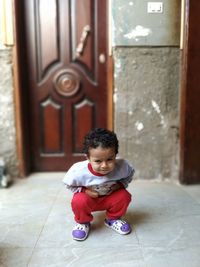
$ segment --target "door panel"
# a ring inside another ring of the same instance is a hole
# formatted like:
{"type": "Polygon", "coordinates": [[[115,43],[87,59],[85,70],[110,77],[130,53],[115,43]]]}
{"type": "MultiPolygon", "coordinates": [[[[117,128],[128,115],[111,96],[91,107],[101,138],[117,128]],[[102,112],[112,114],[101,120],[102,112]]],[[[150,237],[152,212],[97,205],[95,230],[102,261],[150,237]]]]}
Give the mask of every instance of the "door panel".
{"type": "Polygon", "coordinates": [[[63,171],[76,161],[84,158],[81,151],[83,138],[86,133],[92,128],[97,127],[107,127],[107,104],[108,100],[107,65],[107,33],[106,29],[107,25],[107,11],[106,0],[47,0],[32,0],[24,1],[25,26],[25,42],[27,62],[26,74],[28,82],[28,100],[29,127],[30,133],[31,161],[32,171],[63,171]]]}

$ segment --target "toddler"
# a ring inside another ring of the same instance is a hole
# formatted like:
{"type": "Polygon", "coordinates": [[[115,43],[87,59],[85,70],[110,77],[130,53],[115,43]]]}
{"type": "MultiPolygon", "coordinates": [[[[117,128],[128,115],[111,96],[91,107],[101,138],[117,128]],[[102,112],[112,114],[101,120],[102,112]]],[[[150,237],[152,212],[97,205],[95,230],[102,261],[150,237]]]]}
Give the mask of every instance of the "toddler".
{"type": "Polygon", "coordinates": [[[129,164],[126,160],[116,158],[118,151],[118,140],[115,133],[106,129],[98,128],[88,133],[85,137],[83,145],[83,151],[87,158],[87,160],[75,163],[67,172],[63,180],[65,186],[74,193],[71,203],[72,210],[74,214],[74,218],[76,223],[73,229],[72,234],[73,239],[78,240],[85,240],[89,234],[90,224],[93,219],[92,212],[106,210],[106,218],[104,222],[106,226],[123,235],[127,234],[131,232],[131,228],[128,223],[121,219],[125,214],[128,206],[131,201],[131,194],[126,189],[131,181],[134,173],[134,169],[129,164]]]}

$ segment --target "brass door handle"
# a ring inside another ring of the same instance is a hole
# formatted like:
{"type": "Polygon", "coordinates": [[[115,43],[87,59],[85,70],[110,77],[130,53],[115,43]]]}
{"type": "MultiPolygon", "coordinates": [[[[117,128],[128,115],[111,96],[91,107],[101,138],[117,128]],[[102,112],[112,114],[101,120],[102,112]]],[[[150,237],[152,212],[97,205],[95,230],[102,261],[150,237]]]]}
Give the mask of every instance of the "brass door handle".
{"type": "Polygon", "coordinates": [[[78,57],[83,54],[84,48],[86,44],[87,38],[89,34],[90,30],[90,26],[88,25],[87,25],[83,27],[82,33],[80,39],[80,41],[76,49],[76,54],[78,57]]]}

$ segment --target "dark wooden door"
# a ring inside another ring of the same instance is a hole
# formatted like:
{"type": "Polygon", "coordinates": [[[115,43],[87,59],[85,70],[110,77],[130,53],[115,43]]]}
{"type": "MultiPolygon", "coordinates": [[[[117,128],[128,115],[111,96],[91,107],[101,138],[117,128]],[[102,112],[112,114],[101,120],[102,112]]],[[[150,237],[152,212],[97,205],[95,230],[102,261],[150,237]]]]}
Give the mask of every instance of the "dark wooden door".
{"type": "Polygon", "coordinates": [[[30,130],[29,138],[31,158],[31,167],[32,171],[64,171],[73,163],[78,160],[83,159],[83,155],[81,151],[83,138],[86,133],[92,128],[97,127],[107,127],[107,104],[108,100],[107,65],[107,0],[24,0],[24,26],[26,65],[23,75],[27,76],[27,81],[28,99],[28,106],[27,110],[29,117],[27,128],[30,130]]]}
{"type": "Polygon", "coordinates": [[[180,145],[180,182],[187,184],[191,184],[200,183],[200,74],[200,29],[199,25],[200,3],[199,1],[191,0],[185,0],[185,17],[184,46],[182,52],[182,65],[181,88],[181,110],[180,145]]]}

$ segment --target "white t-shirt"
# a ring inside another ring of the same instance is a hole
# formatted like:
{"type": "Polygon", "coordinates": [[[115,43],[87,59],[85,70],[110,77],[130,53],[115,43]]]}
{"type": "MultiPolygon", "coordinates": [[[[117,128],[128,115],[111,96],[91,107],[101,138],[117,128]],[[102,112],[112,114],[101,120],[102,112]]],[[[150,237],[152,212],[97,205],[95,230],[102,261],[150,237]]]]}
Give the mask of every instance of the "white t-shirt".
{"type": "Polygon", "coordinates": [[[91,171],[89,167],[89,161],[87,160],[75,163],[71,167],[67,172],[64,177],[63,181],[67,188],[74,192],[81,192],[82,188],[84,187],[92,189],[96,191],[101,195],[105,195],[109,194],[112,186],[118,182],[122,183],[125,188],[127,188],[129,183],[132,181],[134,173],[134,169],[126,160],[122,159],[116,159],[116,163],[115,167],[112,172],[106,175],[99,175],[91,171]]]}

